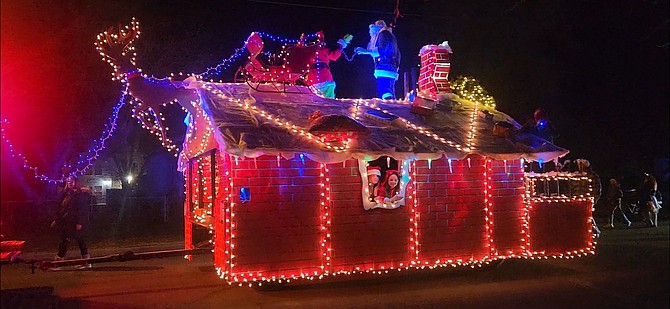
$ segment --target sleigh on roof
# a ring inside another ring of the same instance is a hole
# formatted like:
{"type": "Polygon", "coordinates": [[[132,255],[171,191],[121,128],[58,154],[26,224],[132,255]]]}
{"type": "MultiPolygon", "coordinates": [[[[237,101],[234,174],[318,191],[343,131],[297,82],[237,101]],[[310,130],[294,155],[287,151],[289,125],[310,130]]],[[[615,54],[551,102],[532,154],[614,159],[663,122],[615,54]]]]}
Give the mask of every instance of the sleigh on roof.
{"type": "Polygon", "coordinates": [[[314,38],[302,37],[294,42],[284,44],[281,51],[277,54],[273,54],[269,56],[265,56],[265,44],[261,33],[257,32],[252,32],[245,42],[245,48],[249,54],[246,64],[240,67],[235,75],[235,82],[246,82],[253,90],[268,91],[279,91],[283,92],[292,91],[303,91],[306,89],[292,86],[301,85],[305,85],[304,80],[310,68],[310,60],[314,58],[323,40],[323,35],[319,33],[312,36],[314,38]],[[262,83],[276,86],[270,90],[259,87],[262,83]]]}

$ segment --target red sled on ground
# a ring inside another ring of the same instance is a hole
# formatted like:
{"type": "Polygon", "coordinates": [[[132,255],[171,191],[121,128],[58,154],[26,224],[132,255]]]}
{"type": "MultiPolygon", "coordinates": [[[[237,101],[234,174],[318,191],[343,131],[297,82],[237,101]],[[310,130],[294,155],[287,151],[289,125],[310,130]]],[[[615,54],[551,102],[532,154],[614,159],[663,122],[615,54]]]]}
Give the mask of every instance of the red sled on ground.
{"type": "Polygon", "coordinates": [[[4,240],[0,242],[0,260],[4,263],[11,263],[15,261],[20,255],[22,251],[25,241],[17,240],[10,240],[4,241],[4,240]]]}

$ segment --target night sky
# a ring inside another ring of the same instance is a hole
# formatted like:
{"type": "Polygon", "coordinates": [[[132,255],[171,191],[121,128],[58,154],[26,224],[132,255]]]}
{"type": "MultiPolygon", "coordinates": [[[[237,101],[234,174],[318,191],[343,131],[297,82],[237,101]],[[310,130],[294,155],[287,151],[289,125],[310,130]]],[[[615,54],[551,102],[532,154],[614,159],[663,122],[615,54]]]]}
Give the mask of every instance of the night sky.
{"type": "MultiPolygon", "coordinates": [[[[606,175],[619,175],[636,169],[649,169],[653,159],[668,158],[669,148],[668,71],[668,1],[460,1],[400,1],[400,17],[394,30],[403,56],[400,70],[407,71],[418,66],[418,53],[421,46],[448,40],[453,51],[451,80],[459,75],[474,76],[497,101],[497,109],[524,123],[537,106],[545,108],[562,134],[554,143],[572,151],[566,158],[589,158],[596,171],[606,175]]],[[[17,149],[25,154],[29,162],[44,173],[56,176],[61,165],[87,149],[91,141],[99,137],[118,97],[121,85],[110,80],[111,68],[102,62],[93,45],[96,35],[112,25],[128,24],[132,16],[140,22],[142,34],[138,43],[138,64],[145,72],[161,77],[173,72],[200,73],[234,53],[253,30],[296,39],[300,34],[324,30],[327,40],[335,40],[347,33],[355,35],[346,53],[351,54],[354,46],[366,46],[368,25],[378,19],[393,21],[396,1],[345,1],[64,1],[2,0],[1,54],[2,116],[11,122],[3,127],[17,149]]],[[[371,97],[375,93],[371,60],[362,56],[348,62],[343,58],[331,65],[336,82],[338,97],[371,97]]],[[[2,144],[3,183],[8,163],[6,146],[2,144]]],[[[221,77],[228,82],[241,62],[235,64],[221,77]]]]}

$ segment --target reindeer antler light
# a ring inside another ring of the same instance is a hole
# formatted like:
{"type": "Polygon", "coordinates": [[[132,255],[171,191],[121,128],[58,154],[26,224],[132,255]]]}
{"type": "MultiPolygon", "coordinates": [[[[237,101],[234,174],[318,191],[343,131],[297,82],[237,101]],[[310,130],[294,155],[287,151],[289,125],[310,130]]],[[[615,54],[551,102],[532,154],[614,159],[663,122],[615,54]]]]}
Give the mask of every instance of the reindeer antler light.
{"type": "Polygon", "coordinates": [[[133,17],[130,24],[124,27],[119,25],[117,32],[113,26],[103,33],[98,34],[95,45],[103,60],[112,66],[114,71],[113,75],[113,79],[122,79],[127,72],[135,68],[136,64],[136,56],[134,43],[140,36],[139,24],[133,17]]]}

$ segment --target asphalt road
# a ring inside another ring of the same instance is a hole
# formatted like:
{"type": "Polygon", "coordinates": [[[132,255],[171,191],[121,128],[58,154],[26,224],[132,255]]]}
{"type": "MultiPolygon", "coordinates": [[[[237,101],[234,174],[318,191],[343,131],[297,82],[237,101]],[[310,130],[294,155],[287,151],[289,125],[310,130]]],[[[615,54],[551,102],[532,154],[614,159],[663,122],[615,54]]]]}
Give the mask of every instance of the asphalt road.
{"type": "Polygon", "coordinates": [[[31,272],[28,264],[3,265],[1,269],[2,308],[266,308],[669,308],[669,237],[668,222],[664,220],[659,228],[637,228],[605,230],[598,241],[596,255],[572,259],[508,260],[499,265],[480,268],[447,268],[435,270],[405,271],[390,275],[335,277],[336,281],[319,281],[280,287],[255,288],[228,285],[215,274],[211,254],[196,255],[190,262],[180,257],[96,264],[92,269],[84,271],[31,272]]]}

